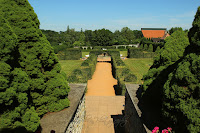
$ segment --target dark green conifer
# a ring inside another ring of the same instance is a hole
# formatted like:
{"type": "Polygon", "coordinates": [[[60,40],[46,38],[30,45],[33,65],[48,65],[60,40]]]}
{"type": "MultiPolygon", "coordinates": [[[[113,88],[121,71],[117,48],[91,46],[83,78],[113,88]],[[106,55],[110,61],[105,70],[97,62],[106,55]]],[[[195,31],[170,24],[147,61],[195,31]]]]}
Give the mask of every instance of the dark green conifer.
{"type": "Polygon", "coordinates": [[[0,129],[5,128],[10,128],[25,127],[26,130],[34,132],[38,128],[39,124],[39,116],[43,116],[45,113],[50,112],[59,111],[69,106],[69,101],[67,97],[69,90],[68,82],[66,81],[64,76],[60,73],[61,67],[56,56],[53,51],[53,49],[50,45],[46,38],[42,33],[39,28],[39,21],[36,15],[27,0],[0,0],[0,31],[1,29],[0,36],[1,41],[0,44],[0,48],[2,49],[0,55],[0,83],[2,83],[0,86],[0,107],[2,108],[0,118],[0,129]]]}
{"type": "Polygon", "coordinates": [[[153,46],[154,45],[150,44],[148,50],[149,52],[153,52],[153,46]]]}
{"type": "Polygon", "coordinates": [[[158,56],[155,57],[153,66],[152,66],[147,75],[144,76],[144,83],[142,87],[144,89],[143,100],[145,97],[150,104],[159,104],[162,111],[162,115],[170,126],[177,132],[199,133],[200,131],[200,72],[200,7],[199,7],[194,19],[193,26],[188,33],[190,46],[188,44],[188,40],[186,37],[186,33],[180,30],[175,31],[171,36],[167,38],[165,46],[158,52],[158,56]]]}
{"type": "Polygon", "coordinates": [[[200,77],[200,40],[200,7],[199,7],[194,20],[193,23],[193,27],[190,29],[189,34],[190,45],[186,49],[186,53],[184,57],[178,65],[174,72],[170,73],[168,79],[164,86],[164,91],[163,112],[164,116],[168,118],[176,125],[177,131],[183,132],[198,133],[200,132],[200,77]]]}

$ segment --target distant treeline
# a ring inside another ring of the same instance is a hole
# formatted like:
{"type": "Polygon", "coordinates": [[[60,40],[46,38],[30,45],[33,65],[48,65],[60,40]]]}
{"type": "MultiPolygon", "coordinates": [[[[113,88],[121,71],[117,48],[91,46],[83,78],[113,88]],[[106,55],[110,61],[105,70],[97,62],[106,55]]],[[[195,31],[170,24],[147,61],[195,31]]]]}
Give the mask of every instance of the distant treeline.
{"type": "MultiPolygon", "coordinates": [[[[66,48],[71,48],[77,46],[81,47],[82,46],[103,46],[122,45],[135,44],[139,43],[142,44],[142,48],[146,43],[148,48],[151,43],[153,46],[153,51],[156,51],[158,45],[160,47],[159,49],[163,47],[165,41],[164,41],[160,43],[155,43],[150,39],[148,39],[144,38],[142,32],[139,30],[131,30],[130,28],[126,27],[122,28],[121,31],[117,30],[114,32],[109,31],[111,30],[105,29],[100,29],[92,31],[93,30],[88,30],[82,31],[84,30],[79,31],[75,31],[75,29],[70,29],[69,26],[68,26],[66,31],[62,31],[58,32],[50,30],[42,30],[43,34],[45,35],[47,39],[53,47],[56,54],[57,53],[66,48]]],[[[173,27],[168,31],[170,35],[171,34],[176,31],[178,30],[182,30],[182,28],[180,27],[173,27]]],[[[186,29],[185,32],[189,32],[186,29]]]]}
{"type": "Polygon", "coordinates": [[[105,46],[120,45],[135,44],[140,42],[141,38],[143,38],[143,35],[141,31],[137,30],[131,30],[130,28],[126,27],[122,28],[121,31],[117,30],[114,33],[107,29],[101,29],[93,31],[91,30],[79,31],[75,31],[75,29],[70,29],[68,25],[68,27],[67,30],[63,32],[57,32],[49,30],[42,30],[43,34],[47,37],[47,39],[51,44],[54,48],[55,53],[56,53],[61,50],[68,47],[81,46],[105,46]]]}

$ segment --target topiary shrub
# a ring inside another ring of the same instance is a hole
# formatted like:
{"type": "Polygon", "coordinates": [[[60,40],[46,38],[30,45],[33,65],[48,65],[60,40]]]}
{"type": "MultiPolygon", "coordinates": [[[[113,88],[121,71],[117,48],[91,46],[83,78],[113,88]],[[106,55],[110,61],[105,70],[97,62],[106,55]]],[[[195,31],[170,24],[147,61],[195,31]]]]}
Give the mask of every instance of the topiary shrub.
{"type": "Polygon", "coordinates": [[[68,81],[72,83],[87,83],[88,80],[91,79],[96,67],[97,59],[96,53],[90,53],[90,57],[82,63],[80,68],[79,69],[75,69],[68,78],[68,81]]]}
{"type": "Polygon", "coordinates": [[[94,50],[90,51],[90,55],[94,55],[97,56],[102,54],[103,52],[103,50],[97,49],[92,49],[94,50]]]}
{"type": "Polygon", "coordinates": [[[142,58],[143,54],[142,49],[133,47],[131,48],[129,48],[128,51],[128,58],[142,58]]]}
{"type": "Polygon", "coordinates": [[[137,77],[133,74],[128,74],[124,77],[124,81],[127,82],[133,82],[137,81],[137,77]]]}

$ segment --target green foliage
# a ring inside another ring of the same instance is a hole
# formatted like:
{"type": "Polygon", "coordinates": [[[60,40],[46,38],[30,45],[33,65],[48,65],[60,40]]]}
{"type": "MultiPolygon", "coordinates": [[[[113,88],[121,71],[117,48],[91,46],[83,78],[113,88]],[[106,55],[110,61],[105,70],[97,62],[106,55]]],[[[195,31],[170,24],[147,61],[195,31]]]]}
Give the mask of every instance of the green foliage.
{"type": "Polygon", "coordinates": [[[93,49],[95,50],[90,51],[89,55],[96,55],[97,56],[103,53],[103,50],[97,49],[93,49]]]}
{"type": "Polygon", "coordinates": [[[154,52],[158,53],[160,50],[160,46],[157,46],[156,51],[154,52]]]}
{"type": "Polygon", "coordinates": [[[131,72],[135,74],[137,77],[137,82],[134,83],[141,84],[142,82],[142,78],[144,74],[146,74],[153,63],[153,59],[151,58],[131,58],[133,59],[128,59],[124,60],[124,62],[128,68],[129,68],[131,72]]]}
{"type": "Polygon", "coordinates": [[[64,75],[65,75],[66,80],[67,78],[72,72],[74,70],[80,67],[83,61],[84,60],[60,60],[59,62],[61,65],[62,71],[60,72],[64,75]]]}
{"type": "Polygon", "coordinates": [[[64,50],[63,50],[58,53],[58,58],[61,60],[80,60],[81,56],[82,58],[82,53],[80,49],[76,48],[69,48],[64,50]]]}
{"type": "Polygon", "coordinates": [[[61,69],[52,47],[50,45],[46,38],[42,33],[39,28],[39,21],[36,15],[27,0],[8,0],[0,0],[0,40],[1,38],[0,46],[1,50],[0,55],[0,106],[1,110],[0,121],[0,130],[7,128],[13,130],[14,133],[16,128],[26,128],[24,129],[31,132],[35,132],[39,126],[39,122],[40,118],[47,112],[54,111],[59,111],[69,106],[69,102],[67,96],[69,91],[69,87],[67,82],[64,76],[60,72],[61,69]],[[54,106],[57,108],[51,108],[53,104],[55,105],[59,102],[59,106],[54,106]]]}
{"type": "Polygon", "coordinates": [[[102,29],[100,30],[95,30],[93,36],[92,44],[98,46],[109,46],[113,44],[111,44],[112,40],[112,32],[106,29],[102,29]]]}
{"type": "Polygon", "coordinates": [[[153,46],[154,45],[150,44],[148,50],[149,52],[153,52],[153,46]]]}
{"type": "MultiPolygon", "coordinates": [[[[14,53],[12,52],[15,51],[16,44],[17,42],[17,38],[15,34],[13,32],[7,21],[7,20],[4,19],[2,15],[0,15],[0,38],[1,42],[0,49],[1,49],[0,53],[0,57],[1,61],[3,61],[11,63],[11,61],[14,61],[14,53]]],[[[15,56],[19,56],[17,55],[15,55],[15,56]]]]}
{"type": "Polygon", "coordinates": [[[97,58],[97,57],[96,53],[92,54],[94,53],[90,53],[90,57],[81,64],[81,67],[76,69],[69,75],[68,80],[69,82],[76,83],[85,83],[90,79],[91,79],[94,72],[96,68],[97,58]]]}
{"type": "Polygon", "coordinates": [[[153,58],[156,54],[152,52],[143,52],[141,48],[137,48],[134,47],[130,48],[128,50],[128,58],[153,58]]]}
{"type": "Polygon", "coordinates": [[[144,44],[144,50],[148,50],[148,44],[144,44]]]}
{"type": "Polygon", "coordinates": [[[133,74],[128,74],[130,75],[127,75],[124,77],[124,81],[127,82],[132,82],[137,81],[137,77],[133,74]]]}
{"type": "Polygon", "coordinates": [[[199,43],[200,37],[199,35],[200,31],[200,22],[199,18],[200,14],[200,7],[199,7],[194,19],[193,26],[190,30],[188,34],[190,43],[188,42],[187,33],[181,30],[176,30],[171,36],[166,39],[166,44],[162,49],[158,51],[158,56],[155,57],[153,66],[152,66],[147,75],[143,76],[145,81],[142,87],[144,91],[143,94],[142,99],[147,101],[151,99],[151,102],[148,102],[149,105],[156,104],[160,105],[158,109],[161,111],[162,116],[166,122],[171,125],[174,130],[178,132],[187,132],[196,133],[200,132],[200,85],[200,73],[199,75],[200,67],[200,60],[199,51],[200,47],[199,43]]]}
{"type": "Polygon", "coordinates": [[[189,45],[189,41],[186,33],[183,31],[177,30],[179,31],[174,32],[172,35],[167,38],[166,37],[166,42],[164,48],[162,48],[158,53],[158,57],[157,55],[154,59],[154,62],[153,67],[162,66],[173,63],[182,57],[186,47],[189,45]]]}
{"type": "Polygon", "coordinates": [[[170,35],[174,33],[174,32],[180,30],[178,31],[182,31],[184,30],[180,27],[172,27],[169,31],[169,33],[170,35]]]}
{"type": "Polygon", "coordinates": [[[64,50],[62,49],[67,49],[69,47],[66,45],[54,45],[52,46],[54,49],[55,54],[58,54],[58,52],[64,50]]]}
{"type": "Polygon", "coordinates": [[[39,117],[34,108],[35,107],[31,107],[31,108],[26,110],[26,112],[22,117],[22,122],[28,131],[36,131],[39,126],[40,117],[39,117]]]}
{"type": "Polygon", "coordinates": [[[200,12],[200,7],[199,7],[195,16],[195,18],[192,24],[193,26],[190,30],[188,34],[191,45],[191,47],[190,49],[189,47],[187,52],[192,52],[199,53],[200,51],[199,47],[200,45],[200,40],[199,42],[200,38],[200,27],[199,20],[200,22],[199,18],[200,12]]]}
{"type": "Polygon", "coordinates": [[[137,58],[141,57],[142,53],[142,49],[133,47],[134,48],[129,48],[128,51],[128,58],[137,58]]]}
{"type": "Polygon", "coordinates": [[[71,48],[75,46],[94,46],[92,47],[100,46],[104,46],[104,48],[109,49],[113,49],[115,48],[110,45],[122,45],[135,44],[140,43],[141,40],[143,36],[142,32],[137,30],[131,30],[130,28],[126,27],[122,28],[121,31],[117,30],[113,33],[109,30],[105,29],[99,29],[94,31],[90,30],[80,31],[75,31],[75,29],[72,29],[68,26],[67,30],[63,32],[62,31],[58,32],[53,31],[49,30],[42,30],[43,34],[45,34],[46,37],[49,42],[50,42],[54,49],[55,53],[57,53],[62,50],[62,45],[61,47],[62,44],[64,48],[71,48]]]}
{"type": "Polygon", "coordinates": [[[120,56],[120,51],[117,49],[109,49],[105,51],[111,56],[114,57],[116,57],[118,60],[120,56]]]}
{"type": "Polygon", "coordinates": [[[125,82],[133,82],[137,81],[137,77],[133,74],[132,73],[126,66],[124,62],[121,60],[119,51],[117,50],[109,50],[107,51],[109,55],[111,55],[112,59],[111,57],[112,70],[114,78],[116,78],[118,80],[118,84],[115,88],[115,93],[118,95],[125,95],[125,82]]]}

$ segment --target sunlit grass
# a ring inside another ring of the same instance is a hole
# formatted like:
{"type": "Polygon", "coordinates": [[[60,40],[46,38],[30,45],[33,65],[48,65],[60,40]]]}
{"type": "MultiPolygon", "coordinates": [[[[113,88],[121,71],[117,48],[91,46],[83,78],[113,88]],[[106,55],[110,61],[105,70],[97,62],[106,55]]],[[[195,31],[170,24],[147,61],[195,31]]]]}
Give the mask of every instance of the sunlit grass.
{"type": "Polygon", "coordinates": [[[153,58],[130,58],[132,59],[128,59],[124,60],[124,61],[127,66],[133,73],[134,74],[137,76],[137,82],[135,83],[140,84],[142,83],[142,80],[141,80],[144,74],[146,74],[153,63],[153,58]]]}
{"type": "Polygon", "coordinates": [[[60,63],[62,68],[62,72],[63,71],[66,73],[67,77],[70,75],[73,70],[80,67],[82,62],[84,61],[82,60],[61,60],[59,61],[60,63]]]}
{"type": "Polygon", "coordinates": [[[89,55],[90,52],[82,52],[82,57],[87,57],[84,55],[89,55]]]}
{"type": "Polygon", "coordinates": [[[120,51],[120,55],[121,53],[123,57],[127,57],[127,51],[120,51]]]}

